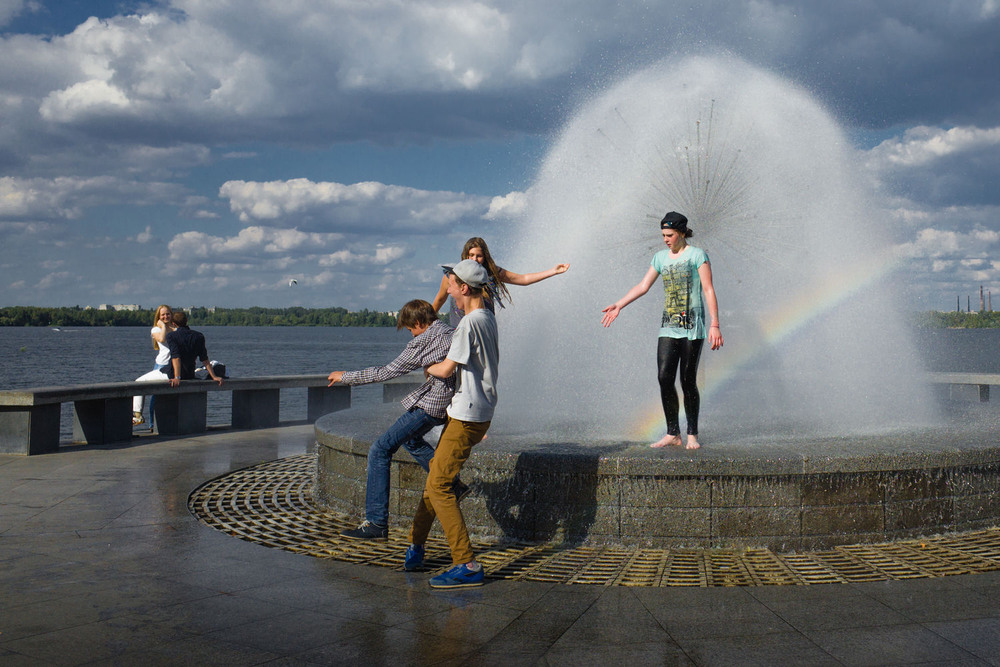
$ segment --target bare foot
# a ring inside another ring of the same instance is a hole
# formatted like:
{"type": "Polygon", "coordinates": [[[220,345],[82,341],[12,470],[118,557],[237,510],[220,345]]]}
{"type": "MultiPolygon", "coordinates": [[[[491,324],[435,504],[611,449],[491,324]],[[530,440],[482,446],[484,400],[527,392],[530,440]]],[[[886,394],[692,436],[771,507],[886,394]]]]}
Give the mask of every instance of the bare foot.
{"type": "Polygon", "coordinates": [[[700,449],[700,444],[697,439],[697,435],[688,435],[687,442],[685,448],[690,450],[693,449],[700,449]]]}
{"type": "Polygon", "coordinates": [[[667,434],[660,440],[650,445],[651,448],[661,448],[669,446],[681,446],[682,442],[680,436],[667,434]]]}

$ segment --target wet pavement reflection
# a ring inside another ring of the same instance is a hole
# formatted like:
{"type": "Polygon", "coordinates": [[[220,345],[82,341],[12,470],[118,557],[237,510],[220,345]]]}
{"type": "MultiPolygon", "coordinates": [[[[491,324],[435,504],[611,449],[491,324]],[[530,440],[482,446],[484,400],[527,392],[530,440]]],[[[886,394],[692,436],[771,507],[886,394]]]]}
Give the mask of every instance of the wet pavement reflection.
{"type": "Polygon", "coordinates": [[[141,437],[122,447],[67,446],[57,453],[31,457],[0,455],[0,664],[333,664],[362,661],[369,664],[605,664],[615,662],[713,665],[734,664],[913,664],[932,661],[967,664],[1000,664],[1000,573],[840,585],[665,589],[566,585],[518,581],[491,581],[480,589],[438,592],[427,587],[428,573],[407,573],[297,554],[236,539],[199,523],[187,510],[188,494],[211,478],[266,461],[307,453],[315,440],[310,425],[259,431],[217,431],[191,438],[141,437]]]}

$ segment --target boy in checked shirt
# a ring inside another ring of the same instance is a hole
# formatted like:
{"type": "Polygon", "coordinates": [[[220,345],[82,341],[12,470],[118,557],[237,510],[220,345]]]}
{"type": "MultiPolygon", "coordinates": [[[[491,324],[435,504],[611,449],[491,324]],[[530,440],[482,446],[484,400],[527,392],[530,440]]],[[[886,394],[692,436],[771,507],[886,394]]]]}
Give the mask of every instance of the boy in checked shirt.
{"type": "MultiPolygon", "coordinates": [[[[388,535],[390,464],[394,454],[402,445],[426,472],[436,450],[424,440],[424,435],[433,428],[446,422],[446,409],[450,405],[455,389],[455,377],[441,379],[429,376],[420,387],[406,396],[401,402],[406,411],[370,448],[368,456],[365,519],[357,528],[343,531],[342,535],[349,538],[368,540],[386,540],[388,535]]],[[[385,366],[370,367],[359,371],[333,371],[328,377],[331,386],[336,383],[355,385],[383,382],[442,361],[448,354],[454,329],[440,321],[430,303],[414,299],[403,306],[398,316],[397,328],[407,328],[413,337],[397,358],[385,366]]],[[[451,489],[459,500],[468,494],[468,488],[456,476],[451,489]]]]}

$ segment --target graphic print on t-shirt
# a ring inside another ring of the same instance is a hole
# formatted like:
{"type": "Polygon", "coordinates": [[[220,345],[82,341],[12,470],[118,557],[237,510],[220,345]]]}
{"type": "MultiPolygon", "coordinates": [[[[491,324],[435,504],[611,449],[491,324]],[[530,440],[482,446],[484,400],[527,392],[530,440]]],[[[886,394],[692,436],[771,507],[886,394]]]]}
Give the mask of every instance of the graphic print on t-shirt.
{"type": "Polygon", "coordinates": [[[665,304],[661,323],[661,327],[670,327],[682,329],[691,329],[695,326],[690,310],[692,271],[689,262],[680,262],[664,267],[662,277],[665,293],[665,304]]]}

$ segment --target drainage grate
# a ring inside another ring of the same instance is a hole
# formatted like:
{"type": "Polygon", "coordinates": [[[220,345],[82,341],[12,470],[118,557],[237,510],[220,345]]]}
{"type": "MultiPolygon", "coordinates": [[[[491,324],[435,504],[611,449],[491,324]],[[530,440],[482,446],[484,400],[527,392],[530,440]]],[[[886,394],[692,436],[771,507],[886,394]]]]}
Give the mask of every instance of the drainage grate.
{"type": "MultiPolygon", "coordinates": [[[[767,550],[657,549],[546,544],[472,544],[489,578],[571,584],[650,587],[806,585],[937,577],[1000,570],[1000,528],[962,534],[871,545],[850,545],[819,552],[778,554],[767,550]]],[[[393,529],[387,542],[357,541],[339,537],[342,530],[355,527],[353,518],[320,509],[311,498],[316,455],[305,454],[268,462],[211,480],[192,492],[188,508],[199,520],[211,527],[244,540],[307,555],[349,562],[400,568],[407,543],[407,531],[393,529]]],[[[450,553],[445,539],[433,536],[426,545],[425,565],[432,570],[451,566],[450,553]]]]}

